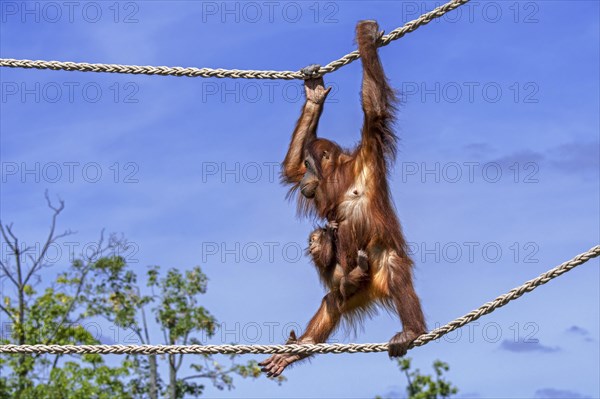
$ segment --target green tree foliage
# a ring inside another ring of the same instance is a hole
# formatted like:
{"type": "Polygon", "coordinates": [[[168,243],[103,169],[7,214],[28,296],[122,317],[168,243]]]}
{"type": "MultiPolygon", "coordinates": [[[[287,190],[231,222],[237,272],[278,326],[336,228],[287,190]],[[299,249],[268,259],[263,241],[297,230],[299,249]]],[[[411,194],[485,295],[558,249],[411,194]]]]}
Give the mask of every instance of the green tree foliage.
{"type": "MultiPolygon", "coordinates": [[[[183,272],[173,268],[167,271],[164,277],[160,277],[160,269],[156,266],[147,270],[146,287],[147,295],[142,294],[135,275],[121,258],[103,259],[89,286],[84,289],[88,315],[105,317],[117,326],[131,329],[141,344],[156,343],[156,337],[149,332],[158,329],[165,345],[201,345],[202,341],[198,337],[213,338],[217,328],[216,318],[201,304],[201,295],[206,293],[208,279],[198,266],[183,272]],[[95,280],[104,281],[104,284],[95,283],[95,280]],[[152,321],[147,318],[150,314],[154,316],[152,321]]],[[[216,361],[212,356],[195,355],[189,358],[202,361],[184,363],[185,355],[170,354],[165,357],[168,371],[168,381],[163,381],[158,370],[159,357],[155,355],[135,358],[137,375],[135,379],[136,389],[140,396],[153,398],[164,397],[175,399],[200,395],[204,392],[205,384],[198,382],[203,380],[212,383],[217,389],[233,389],[233,375],[245,378],[258,378],[261,373],[256,361],[250,361],[245,364],[237,364],[234,356],[229,356],[230,364],[225,366],[216,361]],[[194,370],[191,374],[180,376],[183,364],[185,370],[194,370]]],[[[285,380],[281,378],[275,381],[279,383],[285,380]]]]}
{"type": "MultiPolygon", "coordinates": [[[[41,271],[60,266],[46,261],[48,249],[72,232],[55,233],[56,220],[64,207],[64,202],[55,207],[46,195],[47,203],[53,212],[48,239],[37,249],[24,245],[13,231],[12,225],[0,225],[0,243],[2,250],[0,258],[0,316],[7,321],[0,332],[0,344],[100,344],[97,330],[87,331],[86,325],[98,326],[101,317],[122,330],[132,331],[137,339],[134,343],[149,344],[202,344],[201,338],[210,338],[216,333],[217,320],[202,304],[201,299],[207,288],[207,278],[198,266],[188,271],[170,269],[161,277],[159,267],[153,267],[148,270],[143,294],[134,272],[119,254],[128,248],[126,240],[111,235],[106,241],[102,235],[93,252],[73,260],[58,275],[55,281],[41,283],[41,271]]],[[[109,366],[101,355],[22,355],[0,356],[0,398],[130,399],[167,397],[173,399],[200,396],[205,390],[204,380],[220,389],[232,389],[234,375],[244,378],[258,378],[260,369],[254,360],[240,365],[232,355],[225,366],[210,356],[190,356],[195,362],[184,362],[184,355],[152,356],[127,356],[114,358],[109,366]],[[160,372],[167,374],[164,382],[160,372]],[[166,367],[160,367],[162,361],[166,367]]]]}
{"type": "MultiPolygon", "coordinates": [[[[0,313],[4,322],[0,335],[0,344],[99,344],[94,334],[83,327],[86,317],[79,307],[79,296],[87,277],[95,268],[94,260],[102,251],[111,252],[121,244],[114,236],[105,241],[102,237],[88,258],[75,260],[70,267],[71,278],[66,280],[62,274],[55,281],[40,288],[41,272],[55,266],[47,261],[47,253],[61,238],[71,235],[70,230],[57,235],[55,231],[57,217],[64,208],[64,202],[55,207],[46,195],[48,205],[53,211],[49,233],[45,242],[36,246],[29,246],[18,238],[11,225],[0,225],[0,274],[2,291],[0,301],[0,313]]],[[[33,355],[23,354],[0,357],[0,398],[130,398],[126,388],[131,364],[127,359],[115,366],[107,366],[101,357],[96,355],[75,356],[57,355],[33,355]]]]}
{"type": "MultiPolygon", "coordinates": [[[[458,392],[458,388],[452,385],[452,383],[443,378],[443,374],[449,370],[449,366],[447,363],[437,360],[433,362],[434,375],[422,375],[419,369],[411,370],[411,358],[399,358],[397,362],[399,369],[406,376],[407,382],[406,393],[408,399],[435,399],[448,398],[458,392]]],[[[376,398],[381,399],[381,397],[376,398]]]]}

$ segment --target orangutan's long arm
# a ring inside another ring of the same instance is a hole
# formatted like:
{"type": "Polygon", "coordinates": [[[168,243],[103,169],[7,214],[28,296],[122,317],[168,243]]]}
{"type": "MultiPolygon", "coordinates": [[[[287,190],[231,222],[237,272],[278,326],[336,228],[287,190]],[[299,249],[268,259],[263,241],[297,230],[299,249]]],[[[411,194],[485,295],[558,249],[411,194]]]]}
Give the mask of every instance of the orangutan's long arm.
{"type": "Polygon", "coordinates": [[[303,106],[301,115],[294,130],[289,148],[283,163],[282,177],[283,183],[293,184],[298,183],[302,178],[306,170],[304,163],[304,151],[306,144],[315,139],[318,123],[323,110],[324,102],[331,88],[325,89],[322,77],[305,81],[306,100],[303,106]]]}
{"type": "MultiPolygon", "coordinates": [[[[357,26],[356,35],[363,68],[363,78],[361,95],[364,118],[360,150],[363,160],[380,169],[386,169],[386,161],[392,161],[395,157],[397,139],[393,131],[393,124],[395,116],[395,104],[397,100],[395,94],[386,77],[378,54],[377,45],[380,34],[378,24],[374,21],[361,21],[357,26]]],[[[385,172],[385,170],[378,170],[378,172],[385,172]]]]}

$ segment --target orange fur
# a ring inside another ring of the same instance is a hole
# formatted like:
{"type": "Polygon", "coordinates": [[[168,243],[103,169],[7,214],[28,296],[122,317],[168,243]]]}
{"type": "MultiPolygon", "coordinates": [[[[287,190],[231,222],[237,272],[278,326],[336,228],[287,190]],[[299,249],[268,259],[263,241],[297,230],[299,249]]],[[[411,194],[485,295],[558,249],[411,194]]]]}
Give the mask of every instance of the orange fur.
{"type": "MultiPolygon", "coordinates": [[[[300,190],[304,195],[298,195],[298,210],[300,214],[315,216],[339,224],[335,233],[335,257],[329,264],[340,265],[345,276],[353,273],[357,266],[357,252],[364,249],[369,265],[368,272],[354,294],[336,306],[336,288],[326,273],[320,276],[331,291],[324,297],[320,308],[310,321],[303,335],[299,338],[299,342],[324,342],[343,320],[353,327],[374,312],[376,304],[382,304],[385,308],[396,310],[403,324],[404,332],[396,334],[390,343],[390,355],[402,355],[411,341],[426,330],[424,316],[412,282],[412,262],[392,200],[387,177],[396,154],[396,137],[393,131],[396,97],[386,78],[377,53],[378,25],[372,21],[363,21],[357,25],[357,40],[363,66],[362,105],[364,116],[361,141],[355,149],[348,151],[331,141],[317,137],[316,131],[327,93],[321,77],[307,82],[307,101],[294,131],[288,152],[283,163],[282,181],[291,185],[289,196],[297,195],[300,190]],[[317,104],[308,100],[319,98],[317,104]]],[[[299,359],[278,355],[262,363],[267,371],[272,372],[274,362],[286,365],[299,359]]],[[[337,266],[320,267],[320,271],[337,266]]]]}

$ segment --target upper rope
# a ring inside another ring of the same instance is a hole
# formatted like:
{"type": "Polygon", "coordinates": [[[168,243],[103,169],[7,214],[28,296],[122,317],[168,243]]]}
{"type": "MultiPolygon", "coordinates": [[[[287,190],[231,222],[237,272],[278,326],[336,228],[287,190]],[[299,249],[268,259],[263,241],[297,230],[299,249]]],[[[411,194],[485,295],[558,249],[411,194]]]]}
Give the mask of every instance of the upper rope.
{"type": "MultiPolygon", "coordinates": [[[[146,66],[92,63],[84,63],[53,61],[0,58],[0,67],[46,69],[72,71],[154,75],[214,78],[230,78],[286,80],[316,78],[335,71],[355,61],[360,58],[358,51],[354,51],[315,70],[309,75],[301,71],[244,70],[237,70],[185,67],[146,66]]],[[[392,30],[389,34],[382,36],[378,43],[379,47],[385,46],[422,26],[470,1],[471,0],[452,0],[447,3],[438,7],[414,20],[408,22],[401,27],[392,30]]]]}

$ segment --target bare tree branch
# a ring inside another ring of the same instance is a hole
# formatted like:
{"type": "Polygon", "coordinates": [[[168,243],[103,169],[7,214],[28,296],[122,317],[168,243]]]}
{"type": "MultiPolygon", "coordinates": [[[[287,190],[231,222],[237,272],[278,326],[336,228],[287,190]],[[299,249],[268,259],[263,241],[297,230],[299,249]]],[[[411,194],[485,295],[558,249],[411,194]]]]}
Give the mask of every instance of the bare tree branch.
{"type": "MultiPolygon", "coordinates": [[[[11,272],[6,264],[4,264],[0,259],[0,269],[1,267],[6,277],[8,277],[11,282],[16,286],[18,287],[17,281],[16,281],[11,273],[11,272]]],[[[0,276],[1,279],[3,277],[1,276],[0,276]]]]}
{"type": "Polygon", "coordinates": [[[61,213],[64,208],[64,202],[63,200],[59,198],[59,206],[57,207],[53,206],[51,200],[50,201],[48,190],[45,190],[45,198],[47,202],[48,207],[55,211],[56,216],[57,215],[61,213]]]}
{"type": "Polygon", "coordinates": [[[14,322],[16,322],[16,320],[13,315],[9,312],[7,308],[0,304],[0,310],[1,310],[14,322]]]}
{"type": "Polygon", "coordinates": [[[7,231],[10,236],[15,244],[16,249],[18,252],[18,239],[12,231],[12,227],[13,225],[12,223],[8,225],[7,224],[6,229],[7,231]]]}
{"type": "Polygon", "coordinates": [[[25,278],[22,284],[27,284],[32,275],[40,269],[43,265],[43,261],[50,246],[59,239],[74,233],[72,231],[68,230],[56,236],[55,237],[56,222],[57,218],[63,210],[65,206],[65,204],[63,200],[59,198],[59,206],[54,206],[49,198],[48,189],[45,192],[45,197],[48,207],[54,211],[52,216],[50,230],[47,238],[39,254],[36,259],[31,258],[32,265],[25,278]]]}
{"type": "Polygon", "coordinates": [[[6,231],[2,223],[0,221],[0,231],[2,235],[3,240],[6,242],[9,247],[13,252],[13,254],[16,254],[17,252],[15,245],[12,241],[8,236],[6,232],[12,225],[13,224],[7,225],[6,226],[6,231]]]}

